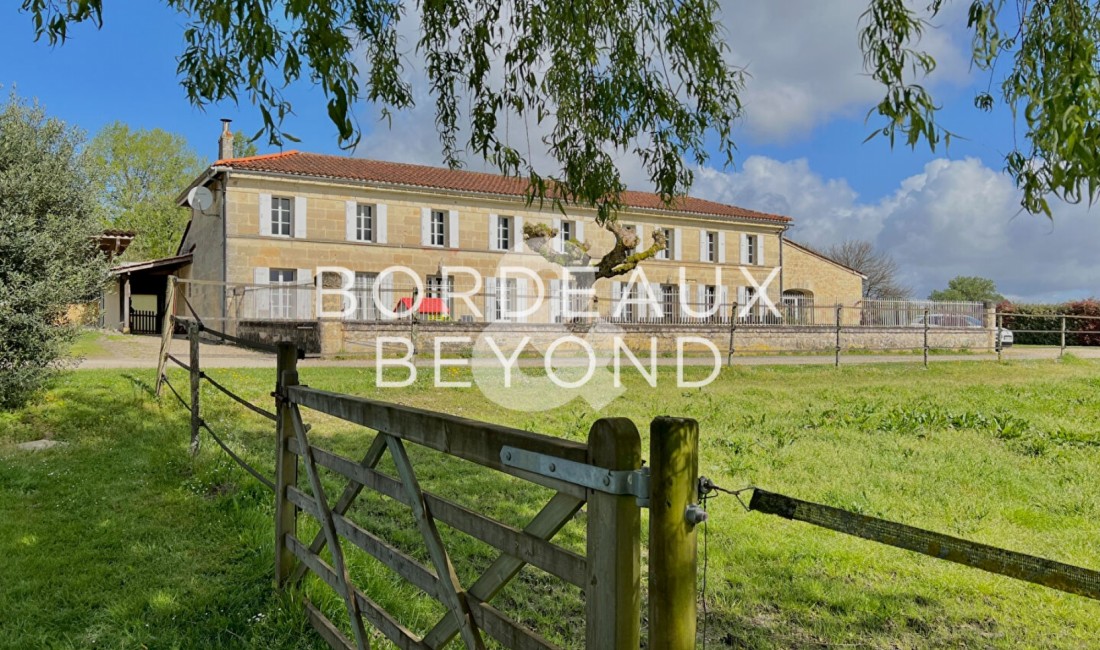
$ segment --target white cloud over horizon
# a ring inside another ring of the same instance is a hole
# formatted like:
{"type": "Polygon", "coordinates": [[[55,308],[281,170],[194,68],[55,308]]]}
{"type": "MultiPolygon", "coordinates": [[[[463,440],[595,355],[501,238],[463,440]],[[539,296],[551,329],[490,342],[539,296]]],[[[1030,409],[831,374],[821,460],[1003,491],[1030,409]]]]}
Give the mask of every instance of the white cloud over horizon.
{"type": "Polygon", "coordinates": [[[1058,301],[1100,295],[1100,268],[1095,247],[1100,240],[1100,214],[1092,214],[1086,206],[1052,201],[1054,219],[1022,213],[1019,204],[1020,195],[1009,177],[973,158],[954,160],[940,158],[927,163],[921,173],[902,180],[891,194],[876,202],[863,202],[844,179],[827,178],[811,169],[805,158],[784,162],[761,156],[752,156],[739,171],[723,172],[708,168],[698,169],[693,195],[790,216],[796,220],[789,237],[820,249],[847,239],[866,239],[893,256],[901,266],[902,280],[913,287],[917,297],[923,297],[957,275],[977,275],[994,279],[1004,295],[1022,301],[1058,301]]]}

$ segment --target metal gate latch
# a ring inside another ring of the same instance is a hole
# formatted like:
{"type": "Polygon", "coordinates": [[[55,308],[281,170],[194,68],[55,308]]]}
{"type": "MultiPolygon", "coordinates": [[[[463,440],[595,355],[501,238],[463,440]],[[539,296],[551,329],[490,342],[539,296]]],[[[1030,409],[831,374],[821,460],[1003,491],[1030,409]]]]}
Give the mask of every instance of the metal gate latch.
{"type": "Polygon", "coordinates": [[[639,507],[649,507],[650,485],[650,474],[648,466],[635,470],[611,470],[547,455],[507,446],[503,446],[500,453],[501,462],[504,466],[520,469],[600,492],[616,495],[633,495],[639,507]]]}

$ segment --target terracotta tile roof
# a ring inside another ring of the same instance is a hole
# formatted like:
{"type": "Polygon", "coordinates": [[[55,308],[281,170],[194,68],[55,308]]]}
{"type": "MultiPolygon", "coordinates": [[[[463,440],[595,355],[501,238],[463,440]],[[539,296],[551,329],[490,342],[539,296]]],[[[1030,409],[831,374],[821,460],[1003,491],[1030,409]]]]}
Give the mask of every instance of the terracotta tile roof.
{"type": "MultiPolygon", "coordinates": [[[[371,182],[484,194],[520,197],[525,195],[527,184],[524,179],[485,173],[434,167],[292,151],[288,152],[216,161],[213,166],[240,170],[371,182]]],[[[753,220],[785,223],[792,221],[789,217],[761,212],[691,197],[680,198],[671,206],[665,206],[657,194],[637,191],[625,191],[621,197],[627,207],[651,210],[661,210],[740,220],[753,220]]]]}

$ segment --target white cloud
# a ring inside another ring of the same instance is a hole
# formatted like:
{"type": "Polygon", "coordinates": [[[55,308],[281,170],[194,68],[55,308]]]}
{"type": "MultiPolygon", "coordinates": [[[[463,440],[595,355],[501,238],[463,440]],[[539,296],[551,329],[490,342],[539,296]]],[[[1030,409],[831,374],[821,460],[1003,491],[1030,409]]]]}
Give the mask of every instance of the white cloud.
{"type": "MultiPolygon", "coordinates": [[[[858,41],[860,16],[867,8],[867,2],[822,2],[818,0],[785,0],[781,2],[736,2],[726,0],[720,3],[722,23],[727,28],[733,63],[746,66],[750,75],[744,95],[746,132],[755,141],[783,141],[803,134],[837,116],[862,115],[882,97],[881,87],[865,73],[858,41]]],[[[956,27],[966,24],[962,3],[948,3],[933,27],[926,30],[919,47],[932,54],[939,65],[926,84],[933,87],[965,81],[969,75],[964,38],[956,27]]],[[[921,11],[926,3],[913,3],[916,10],[921,11]]]]}
{"type": "Polygon", "coordinates": [[[827,179],[811,170],[804,159],[782,162],[762,157],[750,157],[740,171],[726,173],[707,168],[698,171],[694,193],[702,197],[793,216],[796,224],[790,237],[819,248],[850,238],[867,239],[894,256],[902,267],[904,281],[914,286],[919,298],[957,275],[978,275],[994,279],[1004,294],[1023,300],[1060,300],[1100,294],[1100,265],[1096,265],[1096,242],[1100,241],[1100,215],[1091,214],[1085,206],[1053,202],[1054,220],[1019,212],[1019,194],[1008,177],[972,158],[960,160],[937,159],[928,163],[921,173],[901,181],[894,192],[878,202],[862,202],[844,179],[827,179]]]}

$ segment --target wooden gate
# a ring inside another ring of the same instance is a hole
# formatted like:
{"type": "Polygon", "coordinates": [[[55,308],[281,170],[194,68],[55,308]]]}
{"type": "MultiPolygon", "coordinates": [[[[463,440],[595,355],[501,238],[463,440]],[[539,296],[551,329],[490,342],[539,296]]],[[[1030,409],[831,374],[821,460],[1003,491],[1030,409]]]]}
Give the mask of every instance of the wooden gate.
{"type": "MultiPolygon", "coordinates": [[[[281,344],[279,352],[276,488],[276,587],[284,590],[312,572],[333,589],[345,603],[354,639],[350,639],[307,598],[304,603],[312,625],[333,648],[369,648],[368,623],[401,649],[437,649],[459,636],[466,648],[483,648],[488,637],[507,648],[547,650],[557,646],[493,606],[490,601],[529,563],[585,591],[585,646],[594,649],[639,648],[641,631],[640,510],[649,496],[649,472],[642,470],[640,435],[631,420],[621,418],[601,419],[592,426],[587,444],[413,408],[299,386],[294,347],[281,344]],[[557,491],[525,527],[520,530],[422,488],[406,448],[410,444],[432,449],[557,491]],[[352,582],[345,560],[344,543],[355,546],[440,603],[447,612],[422,638],[407,628],[352,582]],[[432,564],[428,567],[345,516],[363,490],[373,491],[410,508],[432,564]],[[378,432],[362,459],[346,458],[314,445],[301,409],[311,409],[378,432]],[[437,525],[439,521],[502,552],[483,574],[468,586],[461,585],[437,525]],[[587,537],[585,557],[550,541],[583,506],[587,506],[587,537]],[[336,500],[328,498],[318,472],[322,468],[348,481],[336,500]],[[321,530],[312,541],[298,537],[298,512],[316,519],[321,530]],[[387,451],[396,469],[396,477],[375,468],[387,451]],[[299,487],[298,465],[304,466],[309,493],[299,487]],[[327,546],[331,564],[320,555],[327,546]]],[[[661,496],[663,515],[654,510],[654,519],[675,530],[664,538],[678,574],[662,582],[662,592],[687,594],[679,611],[690,611],[690,617],[673,636],[690,635],[691,645],[655,644],[651,629],[651,647],[694,647],[695,555],[693,526],[685,526],[681,500],[695,499],[694,448],[665,465],[678,477],[672,482],[655,475],[652,482],[671,492],[661,496]],[[690,546],[690,554],[677,551],[677,545],[690,546]]],[[[692,426],[673,426],[678,431],[697,432],[693,421],[661,419],[692,426]]]]}

